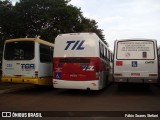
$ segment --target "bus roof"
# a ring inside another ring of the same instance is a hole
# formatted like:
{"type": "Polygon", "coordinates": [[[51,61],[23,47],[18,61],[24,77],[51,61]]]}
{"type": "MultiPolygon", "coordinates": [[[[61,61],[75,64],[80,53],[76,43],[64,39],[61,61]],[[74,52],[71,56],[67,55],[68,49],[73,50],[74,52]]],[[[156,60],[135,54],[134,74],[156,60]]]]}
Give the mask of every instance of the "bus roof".
{"type": "Polygon", "coordinates": [[[97,35],[93,32],[82,32],[78,33],[70,33],[60,34],[57,36],[65,36],[68,35],[66,36],[71,35],[94,35],[92,34],[97,35]]]}
{"type": "Polygon", "coordinates": [[[109,47],[108,41],[107,43],[105,40],[105,42],[101,40],[97,34],[93,32],[81,32],[77,33],[68,33],[56,35],[58,36],[55,38],[63,37],[63,38],[67,37],[78,36],[76,37],[80,36],[87,37],[88,36],[92,36],[90,37],[95,38],[102,42],[102,44],[103,44],[108,47],[109,47]]]}
{"type": "Polygon", "coordinates": [[[40,43],[46,45],[53,47],[54,47],[54,44],[38,38],[15,38],[17,39],[13,39],[5,40],[5,43],[19,41],[31,41],[40,43]]]}
{"type": "Polygon", "coordinates": [[[120,39],[115,41],[127,41],[134,40],[136,41],[143,40],[141,41],[146,40],[158,41],[156,39],[152,39],[144,38],[132,38],[128,39],[120,39]]]}

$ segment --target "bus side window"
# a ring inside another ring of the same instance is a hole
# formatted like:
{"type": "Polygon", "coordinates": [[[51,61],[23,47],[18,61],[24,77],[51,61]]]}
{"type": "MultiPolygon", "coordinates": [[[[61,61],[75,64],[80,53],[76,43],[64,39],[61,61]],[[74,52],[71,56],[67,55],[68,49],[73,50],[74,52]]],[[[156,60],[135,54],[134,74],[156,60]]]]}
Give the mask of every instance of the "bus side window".
{"type": "Polygon", "coordinates": [[[110,54],[110,62],[114,61],[113,60],[113,57],[111,52],[110,54]]]}
{"type": "Polygon", "coordinates": [[[52,55],[51,48],[50,47],[42,44],[40,44],[40,62],[44,63],[49,62],[49,63],[52,62],[52,58],[51,53],[52,55]]]}
{"type": "Polygon", "coordinates": [[[104,47],[102,43],[101,46],[102,57],[104,60],[104,47]]]}
{"type": "Polygon", "coordinates": [[[107,50],[106,47],[104,53],[105,51],[105,60],[107,60],[107,50]]]}
{"type": "Polygon", "coordinates": [[[101,52],[102,46],[101,48],[101,43],[99,41],[99,51],[101,59],[102,57],[102,50],[101,52]]]}
{"type": "Polygon", "coordinates": [[[50,56],[52,62],[53,60],[53,56],[54,48],[52,47],[50,47],[50,56]]]}
{"type": "Polygon", "coordinates": [[[109,52],[107,48],[107,61],[109,61],[109,52]]]}
{"type": "Polygon", "coordinates": [[[109,52],[108,50],[108,56],[109,54],[108,58],[109,62],[111,59],[110,50],[109,52]]]}
{"type": "Polygon", "coordinates": [[[157,51],[158,51],[158,60],[160,60],[160,46],[157,51]]]}

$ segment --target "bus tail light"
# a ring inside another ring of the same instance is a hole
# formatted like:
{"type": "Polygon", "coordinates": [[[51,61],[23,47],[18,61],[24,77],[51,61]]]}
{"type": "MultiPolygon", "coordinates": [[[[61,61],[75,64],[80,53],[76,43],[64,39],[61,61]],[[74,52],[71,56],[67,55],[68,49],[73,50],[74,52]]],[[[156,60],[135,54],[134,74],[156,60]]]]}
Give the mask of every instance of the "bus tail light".
{"type": "Polygon", "coordinates": [[[116,66],[123,66],[123,61],[116,61],[116,66]]]}
{"type": "Polygon", "coordinates": [[[35,77],[38,78],[38,71],[35,71],[35,77]]]}
{"type": "Polygon", "coordinates": [[[120,73],[116,73],[113,75],[118,76],[122,76],[122,74],[120,73]]]}
{"type": "Polygon", "coordinates": [[[134,77],[139,77],[140,75],[140,73],[131,73],[131,76],[134,77]]]}
{"type": "Polygon", "coordinates": [[[100,74],[99,72],[98,72],[96,72],[96,78],[98,78],[99,80],[100,74]]]}
{"type": "Polygon", "coordinates": [[[157,76],[159,75],[156,74],[149,74],[150,77],[157,76]]]}

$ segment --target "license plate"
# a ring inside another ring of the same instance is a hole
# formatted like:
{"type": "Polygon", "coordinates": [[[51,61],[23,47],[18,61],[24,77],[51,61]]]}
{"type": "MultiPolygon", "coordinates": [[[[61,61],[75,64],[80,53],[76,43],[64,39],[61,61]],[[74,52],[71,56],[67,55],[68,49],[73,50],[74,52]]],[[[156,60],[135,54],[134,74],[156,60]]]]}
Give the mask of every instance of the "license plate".
{"type": "Polygon", "coordinates": [[[131,73],[131,76],[135,77],[139,77],[140,75],[140,73],[131,73]]]}
{"type": "Polygon", "coordinates": [[[70,77],[77,77],[77,74],[70,74],[70,77]]]}

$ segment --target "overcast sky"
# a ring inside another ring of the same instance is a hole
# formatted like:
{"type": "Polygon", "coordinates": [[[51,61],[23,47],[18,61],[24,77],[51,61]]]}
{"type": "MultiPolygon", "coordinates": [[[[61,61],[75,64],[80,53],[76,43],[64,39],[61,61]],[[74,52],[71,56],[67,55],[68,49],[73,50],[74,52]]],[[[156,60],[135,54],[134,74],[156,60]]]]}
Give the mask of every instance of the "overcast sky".
{"type": "MultiPolygon", "coordinates": [[[[108,42],[112,50],[113,50],[114,45],[114,41],[117,39],[136,38],[150,38],[157,39],[159,46],[160,44],[160,0],[71,0],[71,4],[80,8],[83,13],[84,16],[88,18],[94,19],[98,22],[98,26],[99,28],[104,30],[103,32],[105,36],[106,41],[108,42]]],[[[13,4],[19,0],[11,0],[13,4]]]]}

